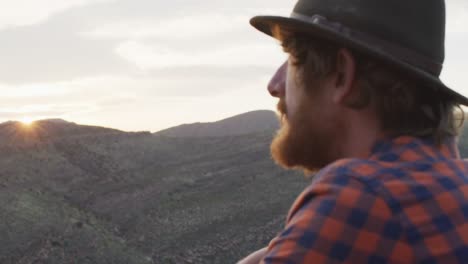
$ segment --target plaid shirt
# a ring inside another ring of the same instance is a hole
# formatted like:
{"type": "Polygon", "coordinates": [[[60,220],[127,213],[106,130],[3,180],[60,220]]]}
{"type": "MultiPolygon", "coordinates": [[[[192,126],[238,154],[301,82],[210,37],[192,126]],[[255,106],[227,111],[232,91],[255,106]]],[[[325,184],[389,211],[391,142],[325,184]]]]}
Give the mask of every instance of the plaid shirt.
{"type": "Polygon", "coordinates": [[[326,167],[316,175],[311,185],[297,198],[290,211],[285,229],[270,243],[267,254],[261,263],[425,263],[468,263],[468,161],[461,160],[454,139],[449,140],[438,149],[431,141],[406,136],[387,141],[382,141],[375,145],[369,159],[348,159],[340,160],[326,167]]]}

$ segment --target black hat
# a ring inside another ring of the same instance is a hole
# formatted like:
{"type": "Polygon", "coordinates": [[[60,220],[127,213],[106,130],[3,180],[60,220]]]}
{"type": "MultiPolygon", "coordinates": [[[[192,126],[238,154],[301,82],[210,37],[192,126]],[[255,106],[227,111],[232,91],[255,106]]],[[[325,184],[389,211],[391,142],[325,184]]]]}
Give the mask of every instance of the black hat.
{"type": "Polygon", "coordinates": [[[282,31],[302,33],[339,43],[369,55],[406,72],[414,77],[430,86],[443,89],[459,103],[468,106],[468,98],[448,88],[439,78],[442,69],[445,56],[444,52],[445,32],[445,0],[299,0],[296,5],[290,17],[272,16],[255,16],[250,21],[251,25],[268,35],[273,36],[273,27],[278,26],[282,31]]]}

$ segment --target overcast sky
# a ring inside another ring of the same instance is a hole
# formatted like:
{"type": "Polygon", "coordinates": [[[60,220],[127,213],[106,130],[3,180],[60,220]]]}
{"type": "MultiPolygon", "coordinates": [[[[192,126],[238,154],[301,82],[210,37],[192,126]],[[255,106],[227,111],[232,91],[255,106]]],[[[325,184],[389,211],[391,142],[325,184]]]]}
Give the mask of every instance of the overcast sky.
{"type": "MultiPolygon", "coordinates": [[[[52,118],[61,118],[79,123],[105,126],[130,131],[150,130],[155,131],[183,123],[213,121],[252,110],[275,108],[276,100],[270,98],[266,91],[266,85],[272,73],[285,58],[276,42],[252,29],[248,23],[249,18],[258,14],[270,14],[289,15],[295,1],[286,0],[170,0],[0,0],[0,121],[52,118]]],[[[468,64],[468,0],[447,0],[448,15],[446,61],[442,78],[449,86],[468,96],[468,81],[463,76],[468,64]]]]}

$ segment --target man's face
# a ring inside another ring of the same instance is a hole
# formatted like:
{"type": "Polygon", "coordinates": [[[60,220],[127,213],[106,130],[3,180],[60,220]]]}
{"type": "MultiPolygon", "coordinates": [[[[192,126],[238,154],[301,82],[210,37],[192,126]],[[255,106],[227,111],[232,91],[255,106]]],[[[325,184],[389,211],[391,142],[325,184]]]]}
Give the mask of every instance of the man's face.
{"type": "Polygon", "coordinates": [[[338,121],[334,118],[332,106],[327,100],[328,96],[326,89],[328,84],[327,80],[317,81],[313,83],[308,83],[305,88],[298,73],[298,68],[290,63],[285,63],[278,70],[269,83],[268,88],[271,95],[279,99],[278,106],[278,110],[280,117],[281,127],[271,145],[271,153],[276,162],[282,166],[288,168],[299,168],[309,172],[313,172],[318,170],[335,160],[335,147],[340,127],[338,121]]]}

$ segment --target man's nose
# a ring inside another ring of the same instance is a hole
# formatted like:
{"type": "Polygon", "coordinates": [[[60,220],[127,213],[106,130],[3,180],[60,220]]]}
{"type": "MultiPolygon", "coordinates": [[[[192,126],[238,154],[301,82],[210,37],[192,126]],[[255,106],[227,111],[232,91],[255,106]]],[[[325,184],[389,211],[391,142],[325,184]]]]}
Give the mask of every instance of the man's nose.
{"type": "Polygon", "coordinates": [[[273,76],[268,85],[268,90],[272,97],[284,97],[285,93],[287,69],[288,62],[286,61],[287,62],[283,63],[273,76]]]}

